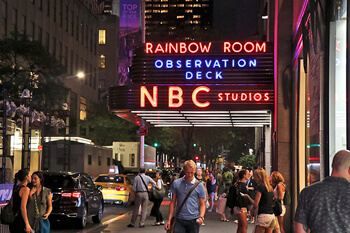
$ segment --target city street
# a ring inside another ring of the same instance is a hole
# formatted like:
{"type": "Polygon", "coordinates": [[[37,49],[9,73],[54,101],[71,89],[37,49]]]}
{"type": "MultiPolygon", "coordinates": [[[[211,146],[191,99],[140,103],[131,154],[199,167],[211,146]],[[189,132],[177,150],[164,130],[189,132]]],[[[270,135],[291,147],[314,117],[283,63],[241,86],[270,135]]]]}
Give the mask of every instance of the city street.
{"type": "MultiPolygon", "coordinates": [[[[126,208],[116,205],[107,205],[104,214],[103,220],[101,224],[93,224],[90,219],[87,225],[86,229],[82,230],[77,229],[71,224],[66,223],[57,225],[59,226],[52,227],[51,232],[58,232],[71,233],[75,232],[82,233],[113,233],[111,232],[135,233],[139,232],[146,233],[165,233],[164,226],[151,226],[155,221],[155,217],[147,216],[145,224],[145,228],[140,228],[136,226],[135,228],[127,228],[127,224],[129,224],[131,219],[132,211],[133,206],[126,208]]],[[[204,233],[208,233],[217,232],[219,228],[221,233],[231,233],[237,231],[237,225],[238,224],[234,223],[235,218],[229,217],[230,222],[224,222],[220,221],[220,215],[214,211],[211,213],[206,213],[205,218],[205,226],[201,226],[200,232],[204,233]]],[[[165,199],[162,204],[161,209],[164,219],[167,219],[168,213],[169,201],[165,199]]],[[[248,228],[248,232],[252,232],[254,225],[249,223],[248,228]]],[[[152,207],[152,202],[148,207],[148,215],[152,207]]],[[[226,216],[230,216],[228,212],[226,216]]],[[[139,219],[138,217],[137,223],[138,225],[139,219]]]]}

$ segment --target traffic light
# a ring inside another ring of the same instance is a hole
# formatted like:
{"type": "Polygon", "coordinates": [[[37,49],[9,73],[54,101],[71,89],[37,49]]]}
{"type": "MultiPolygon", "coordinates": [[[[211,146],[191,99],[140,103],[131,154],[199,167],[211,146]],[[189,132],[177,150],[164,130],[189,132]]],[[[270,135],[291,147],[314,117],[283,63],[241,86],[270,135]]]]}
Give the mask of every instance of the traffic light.
{"type": "Polygon", "coordinates": [[[154,147],[158,147],[158,143],[154,143],[154,147]]]}
{"type": "Polygon", "coordinates": [[[198,161],[199,160],[199,156],[195,156],[195,160],[198,161]]]}
{"type": "Polygon", "coordinates": [[[193,147],[196,147],[198,145],[195,143],[194,142],[193,147]]]}

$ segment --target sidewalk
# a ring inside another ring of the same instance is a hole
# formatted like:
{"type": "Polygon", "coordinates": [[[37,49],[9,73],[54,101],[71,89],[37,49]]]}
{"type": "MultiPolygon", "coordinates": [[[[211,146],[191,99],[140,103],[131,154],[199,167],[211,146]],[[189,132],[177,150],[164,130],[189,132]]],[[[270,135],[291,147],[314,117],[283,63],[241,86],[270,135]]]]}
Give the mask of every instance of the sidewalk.
{"type": "MultiPolygon", "coordinates": [[[[87,231],[82,231],[81,233],[85,232],[94,233],[109,233],[113,232],[128,233],[165,233],[164,226],[151,226],[155,221],[155,217],[147,216],[145,223],[145,228],[138,228],[139,218],[137,219],[135,228],[127,228],[127,226],[130,222],[132,214],[131,211],[124,216],[119,216],[117,220],[109,222],[108,221],[103,223],[103,226],[87,231]]],[[[227,217],[231,222],[224,222],[220,221],[220,215],[216,213],[214,207],[214,211],[210,213],[206,213],[205,218],[205,226],[200,226],[200,233],[214,233],[219,231],[221,233],[231,233],[236,232],[237,228],[237,224],[233,221],[237,218],[227,217]]],[[[169,206],[169,201],[164,200],[160,209],[163,216],[166,222],[168,218],[169,206]]],[[[248,224],[248,232],[252,232],[255,224],[248,224]]],[[[148,216],[152,207],[153,203],[148,206],[148,216]]],[[[230,216],[228,212],[226,216],[230,216]]]]}

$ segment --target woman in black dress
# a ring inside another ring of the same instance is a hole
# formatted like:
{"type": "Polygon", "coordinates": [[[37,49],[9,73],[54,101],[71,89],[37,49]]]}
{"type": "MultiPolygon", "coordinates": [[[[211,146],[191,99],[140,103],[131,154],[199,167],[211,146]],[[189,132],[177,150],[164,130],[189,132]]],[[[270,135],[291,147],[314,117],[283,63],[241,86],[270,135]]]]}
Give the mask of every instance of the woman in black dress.
{"type": "Polygon", "coordinates": [[[31,182],[31,177],[29,169],[24,168],[19,171],[15,175],[14,185],[13,192],[12,196],[13,208],[14,213],[18,213],[13,223],[10,224],[9,227],[11,233],[32,233],[33,231],[29,223],[27,215],[27,203],[29,195],[30,189],[26,185],[31,182]],[[17,184],[18,180],[20,183],[17,184]]]}

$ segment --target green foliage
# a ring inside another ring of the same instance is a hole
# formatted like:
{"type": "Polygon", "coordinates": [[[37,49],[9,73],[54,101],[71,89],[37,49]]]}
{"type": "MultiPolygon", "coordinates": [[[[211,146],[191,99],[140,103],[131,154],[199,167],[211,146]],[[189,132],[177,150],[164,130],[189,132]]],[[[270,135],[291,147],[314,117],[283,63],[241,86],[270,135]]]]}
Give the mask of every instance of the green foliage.
{"type": "Polygon", "coordinates": [[[104,146],[108,146],[112,145],[113,141],[138,141],[139,139],[136,132],[139,127],[127,121],[109,113],[108,110],[106,101],[95,105],[89,110],[87,115],[87,119],[81,122],[81,126],[86,129],[88,133],[88,137],[97,145],[104,146]]]}
{"type": "Polygon", "coordinates": [[[250,154],[246,155],[242,157],[238,160],[238,164],[244,167],[245,168],[247,168],[252,169],[256,164],[256,156],[254,155],[248,155],[250,154]]]}
{"type": "Polygon", "coordinates": [[[56,58],[47,52],[38,41],[30,41],[26,35],[16,32],[12,33],[12,38],[5,38],[0,41],[0,66],[1,88],[6,88],[10,97],[15,100],[19,100],[21,94],[24,89],[28,89],[32,91],[33,104],[38,108],[42,107],[44,104],[49,105],[61,104],[65,99],[67,91],[66,89],[58,77],[64,73],[65,73],[65,69],[56,58]]]}

